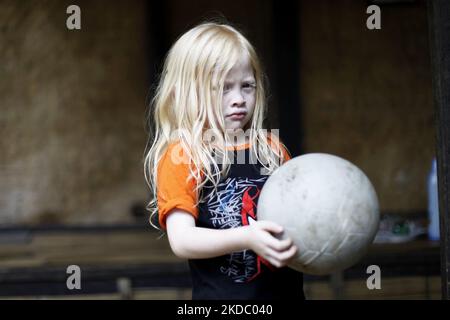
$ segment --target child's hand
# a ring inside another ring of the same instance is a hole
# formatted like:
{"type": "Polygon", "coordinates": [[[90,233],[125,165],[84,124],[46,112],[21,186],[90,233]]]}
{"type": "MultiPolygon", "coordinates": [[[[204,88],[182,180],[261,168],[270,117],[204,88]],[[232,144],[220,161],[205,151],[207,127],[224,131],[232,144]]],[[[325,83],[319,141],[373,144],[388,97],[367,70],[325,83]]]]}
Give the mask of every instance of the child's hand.
{"type": "Polygon", "coordinates": [[[292,239],[288,238],[283,240],[279,240],[270,233],[278,234],[282,233],[283,227],[273,222],[267,221],[256,221],[249,226],[248,242],[248,246],[257,254],[268,261],[273,265],[279,268],[287,265],[297,252],[297,248],[293,243],[292,239]]]}

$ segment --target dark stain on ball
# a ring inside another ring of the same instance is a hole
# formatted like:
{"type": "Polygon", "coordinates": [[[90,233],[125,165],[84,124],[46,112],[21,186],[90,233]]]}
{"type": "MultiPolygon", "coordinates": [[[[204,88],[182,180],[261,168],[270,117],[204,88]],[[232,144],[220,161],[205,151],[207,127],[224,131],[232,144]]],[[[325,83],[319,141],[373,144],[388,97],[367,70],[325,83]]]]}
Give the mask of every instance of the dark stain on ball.
{"type": "Polygon", "coordinates": [[[296,172],[294,169],[286,178],[287,182],[292,183],[296,178],[296,172]]]}
{"type": "Polygon", "coordinates": [[[346,168],[346,176],[349,178],[351,178],[352,174],[354,170],[354,168],[352,166],[346,165],[345,170],[346,168]]]}
{"type": "Polygon", "coordinates": [[[293,182],[295,179],[295,175],[291,175],[287,178],[288,180],[288,182],[293,182]]]}

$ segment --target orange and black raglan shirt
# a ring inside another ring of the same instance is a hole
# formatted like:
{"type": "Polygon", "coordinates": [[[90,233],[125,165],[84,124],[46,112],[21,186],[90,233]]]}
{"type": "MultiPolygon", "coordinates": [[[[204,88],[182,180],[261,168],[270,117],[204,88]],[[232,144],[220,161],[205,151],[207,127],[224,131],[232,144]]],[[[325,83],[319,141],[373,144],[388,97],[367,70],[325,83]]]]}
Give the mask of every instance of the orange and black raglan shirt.
{"type": "MultiPolygon", "coordinates": [[[[234,157],[228,176],[222,179],[214,192],[212,182],[206,183],[201,192],[205,199],[196,207],[197,197],[195,191],[195,181],[185,181],[189,175],[189,166],[178,157],[172,158],[174,149],[181,150],[180,145],[174,143],[169,146],[158,167],[157,186],[157,194],[160,226],[164,229],[167,215],[174,208],[184,209],[195,217],[197,227],[216,229],[226,229],[249,225],[257,220],[257,206],[259,195],[264,184],[269,176],[261,172],[262,164],[249,162],[251,149],[249,144],[229,148],[229,155],[234,157]],[[237,159],[246,159],[244,164],[238,163],[237,159]]],[[[193,286],[192,299],[304,299],[303,288],[303,274],[288,267],[277,268],[251,250],[245,250],[213,258],[205,259],[188,259],[193,286]]],[[[290,159],[288,153],[283,149],[284,156],[286,161],[290,159]]]]}

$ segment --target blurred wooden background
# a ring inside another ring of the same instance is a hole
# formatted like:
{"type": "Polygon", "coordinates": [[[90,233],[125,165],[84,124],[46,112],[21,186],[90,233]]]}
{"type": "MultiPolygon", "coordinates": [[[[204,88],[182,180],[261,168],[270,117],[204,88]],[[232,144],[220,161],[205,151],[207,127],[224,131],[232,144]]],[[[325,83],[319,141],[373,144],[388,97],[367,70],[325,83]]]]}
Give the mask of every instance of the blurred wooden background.
{"type": "Polygon", "coordinates": [[[426,210],[425,180],[434,154],[434,128],[425,0],[382,6],[382,29],[373,31],[366,29],[366,1],[300,1],[297,14],[299,39],[289,40],[299,43],[298,69],[279,71],[274,57],[278,34],[274,33],[273,2],[268,0],[239,2],[197,1],[193,5],[177,0],[170,0],[163,3],[139,0],[111,2],[106,5],[101,1],[82,1],[78,3],[82,11],[82,31],[68,31],[65,26],[66,9],[70,2],[50,0],[20,2],[4,0],[0,2],[2,76],[0,82],[1,109],[0,144],[2,151],[0,167],[0,225],[9,225],[130,223],[134,221],[129,209],[135,204],[144,204],[149,198],[143,176],[142,160],[146,141],[145,112],[149,89],[160,67],[161,56],[181,33],[202,20],[220,12],[245,31],[259,51],[271,83],[271,103],[269,117],[271,127],[296,132],[280,123],[280,115],[296,109],[300,117],[296,123],[302,136],[289,138],[288,144],[298,141],[303,147],[302,152],[328,152],[348,159],[363,169],[372,181],[379,195],[382,211],[408,212],[426,210]],[[299,105],[278,105],[284,98],[277,95],[280,87],[288,86],[299,95],[299,105]],[[299,83],[284,83],[282,76],[298,72],[299,83]]]}
{"type": "MultiPolygon", "coordinates": [[[[0,237],[0,299],[182,299],[191,299],[189,272],[186,261],[178,258],[172,253],[166,237],[160,238],[157,233],[141,227],[112,228],[42,229],[10,231],[0,237]],[[66,281],[69,276],[67,267],[75,264],[81,268],[81,290],[67,290],[66,281]],[[130,294],[117,283],[124,280],[128,283],[130,294]]],[[[413,242],[387,245],[372,245],[367,255],[353,267],[346,270],[341,274],[329,276],[304,276],[304,291],[308,299],[440,299],[441,293],[439,270],[439,244],[422,239],[413,242]],[[369,290],[366,283],[369,276],[366,269],[375,263],[381,270],[381,290],[369,290]]]]}
{"type": "MultiPolygon", "coordinates": [[[[327,152],[346,158],[364,170],[375,186],[383,213],[397,212],[407,218],[419,213],[425,217],[427,203],[426,180],[435,148],[426,1],[397,1],[382,6],[382,29],[370,31],[366,27],[368,1],[299,1],[294,11],[284,12],[271,0],[228,1],[200,0],[189,2],[179,0],[157,1],[78,1],[82,14],[82,31],[69,31],[66,27],[66,9],[72,2],[64,0],[1,0],[0,5],[0,149],[0,289],[23,281],[34,284],[36,297],[43,283],[53,283],[56,288],[64,282],[66,264],[85,266],[92,286],[114,292],[116,278],[136,276],[144,282],[134,290],[134,298],[190,298],[186,275],[187,266],[170,252],[166,238],[156,240],[157,234],[151,231],[143,208],[150,198],[143,176],[143,156],[146,140],[145,111],[164,55],[173,41],[184,31],[205,19],[222,14],[244,31],[261,56],[270,82],[269,126],[291,134],[287,142],[288,147],[302,146],[301,152],[327,152]],[[155,285],[162,269],[176,276],[178,283],[155,285]],[[279,23],[287,12],[294,30],[279,30],[279,23]],[[280,43],[292,61],[292,68],[281,63],[280,43]]],[[[417,266],[383,281],[383,290],[368,292],[363,277],[345,280],[345,298],[437,298],[439,290],[439,279],[436,273],[424,276],[420,266],[438,267],[438,260],[431,259],[433,266],[417,258],[417,253],[436,252],[436,246],[424,244],[399,260],[399,266],[417,266]]],[[[315,280],[305,282],[305,290],[310,298],[332,298],[336,293],[329,281],[315,280]]],[[[110,293],[107,297],[120,298],[119,294],[110,293]]],[[[92,298],[106,297],[95,293],[92,298]]]]}

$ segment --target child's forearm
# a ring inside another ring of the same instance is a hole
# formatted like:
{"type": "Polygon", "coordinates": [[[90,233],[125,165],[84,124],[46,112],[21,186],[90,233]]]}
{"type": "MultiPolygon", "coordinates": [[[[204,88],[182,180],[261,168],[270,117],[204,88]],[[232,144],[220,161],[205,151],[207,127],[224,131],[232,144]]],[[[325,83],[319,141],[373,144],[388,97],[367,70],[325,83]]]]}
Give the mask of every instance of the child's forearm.
{"type": "Polygon", "coordinates": [[[248,249],[248,226],[220,230],[197,227],[192,227],[186,228],[182,239],[180,239],[176,252],[177,256],[187,259],[199,259],[210,258],[248,249]]]}

